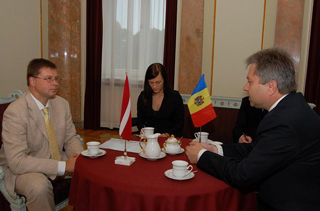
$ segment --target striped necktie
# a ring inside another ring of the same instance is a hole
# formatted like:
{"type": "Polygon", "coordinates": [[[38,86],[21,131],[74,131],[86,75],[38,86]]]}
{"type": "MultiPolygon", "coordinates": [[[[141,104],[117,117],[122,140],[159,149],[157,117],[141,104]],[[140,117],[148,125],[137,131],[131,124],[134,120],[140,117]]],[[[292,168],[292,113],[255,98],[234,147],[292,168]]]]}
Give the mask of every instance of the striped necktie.
{"type": "Polygon", "coordinates": [[[56,160],[60,160],[59,149],[58,151],[57,143],[53,127],[52,126],[49,119],[49,114],[48,107],[47,107],[43,108],[43,110],[45,119],[46,127],[48,135],[48,137],[50,145],[50,151],[53,159],[56,160]]]}

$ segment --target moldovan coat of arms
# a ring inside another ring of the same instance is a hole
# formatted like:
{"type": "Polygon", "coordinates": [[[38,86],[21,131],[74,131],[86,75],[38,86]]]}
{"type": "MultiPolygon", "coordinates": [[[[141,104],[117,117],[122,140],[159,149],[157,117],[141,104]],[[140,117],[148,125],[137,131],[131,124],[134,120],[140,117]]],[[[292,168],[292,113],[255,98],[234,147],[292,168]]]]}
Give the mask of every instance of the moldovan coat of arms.
{"type": "Polygon", "coordinates": [[[201,94],[200,96],[196,97],[194,101],[194,104],[197,106],[201,106],[204,102],[204,98],[201,94]]]}

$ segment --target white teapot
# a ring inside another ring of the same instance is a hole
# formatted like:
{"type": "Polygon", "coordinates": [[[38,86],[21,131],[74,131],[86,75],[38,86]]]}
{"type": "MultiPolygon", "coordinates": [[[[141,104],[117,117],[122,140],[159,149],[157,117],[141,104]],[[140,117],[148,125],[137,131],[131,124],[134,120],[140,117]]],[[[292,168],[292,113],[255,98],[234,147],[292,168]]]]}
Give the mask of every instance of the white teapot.
{"type": "Polygon", "coordinates": [[[148,157],[159,157],[161,153],[161,151],[160,146],[158,142],[158,138],[161,134],[159,133],[155,133],[157,134],[148,135],[147,134],[146,139],[145,138],[141,138],[139,141],[139,143],[143,153],[148,157]],[[141,144],[142,139],[144,142],[146,147],[144,148],[141,144]],[[146,140],[147,139],[147,142],[146,140]]]}
{"type": "Polygon", "coordinates": [[[180,152],[181,150],[181,142],[174,137],[174,135],[170,135],[172,136],[170,137],[164,142],[163,146],[165,150],[166,153],[171,154],[176,154],[180,152]]]}

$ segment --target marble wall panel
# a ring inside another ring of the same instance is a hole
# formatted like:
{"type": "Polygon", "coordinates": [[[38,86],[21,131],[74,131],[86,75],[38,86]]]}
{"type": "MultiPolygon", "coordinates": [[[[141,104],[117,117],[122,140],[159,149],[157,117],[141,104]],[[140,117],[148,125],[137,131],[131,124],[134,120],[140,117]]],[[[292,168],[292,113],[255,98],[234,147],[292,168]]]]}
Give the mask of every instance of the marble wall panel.
{"type": "Polygon", "coordinates": [[[49,46],[48,51],[49,59],[57,65],[59,74],[61,75],[63,79],[60,85],[59,93],[58,94],[69,102],[73,119],[76,122],[81,122],[81,33],[81,27],[80,23],[81,17],[81,0],[49,0],[48,5],[48,36],[49,46]]]}
{"type": "Polygon", "coordinates": [[[299,69],[301,50],[301,43],[303,22],[304,0],[278,0],[278,5],[276,23],[275,37],[275,41],[274,46],[277,47],[282,48],[288,51],[293,57],[295,61],[296,73],[299,69]]]}
{"type": "Polygon", "coordinates": [[[196,1],[192,0],[183,0],[182,8],[181,27],[180,47],[180,51],[179,84],[178,88],[180,93],[191,94],[193,90],[198,82],[201,76],[202,70],[202,57],[203,35],[204,8],[204,0],[198,0],[196,1]]]}

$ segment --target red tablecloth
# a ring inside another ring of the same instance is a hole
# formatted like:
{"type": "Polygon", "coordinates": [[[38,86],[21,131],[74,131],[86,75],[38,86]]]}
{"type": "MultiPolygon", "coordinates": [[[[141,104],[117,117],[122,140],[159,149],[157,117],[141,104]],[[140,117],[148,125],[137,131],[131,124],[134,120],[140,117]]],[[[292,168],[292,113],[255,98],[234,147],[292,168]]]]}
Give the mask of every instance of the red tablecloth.
{"type": "MultiPolygon", "coordinates": [[[[198,169],[195,164],[193,170],[197,170],[195,177],[189,180],[179,181],[167,178],[164,174],[165,171],[172,168],[172,160],[188,160],[185,153],[178,155],[168,155],[162,159],[154,161],[147,160],[139,156],[139,154],[129,153],[129,156],[137,158],[135,163],[130,166],[114,165],[115,157],[123,154],[123,152],[107,150],[106,155],[93,159],[80,155],[77,160],[70,189],[69,204],[75,207],[77,211],[97,210],[135,210],[139,211],[144,210],[207,210],[214,211],[257,210],[256,197],[254,193],[244,194],[215,178],[198,169]]],[[[183,149],[189,142],[189,140],[183,139],[182,143],[183,149]]],[[[160,138],[159,142],[162,147],[164,139],[160,138]]]]}

